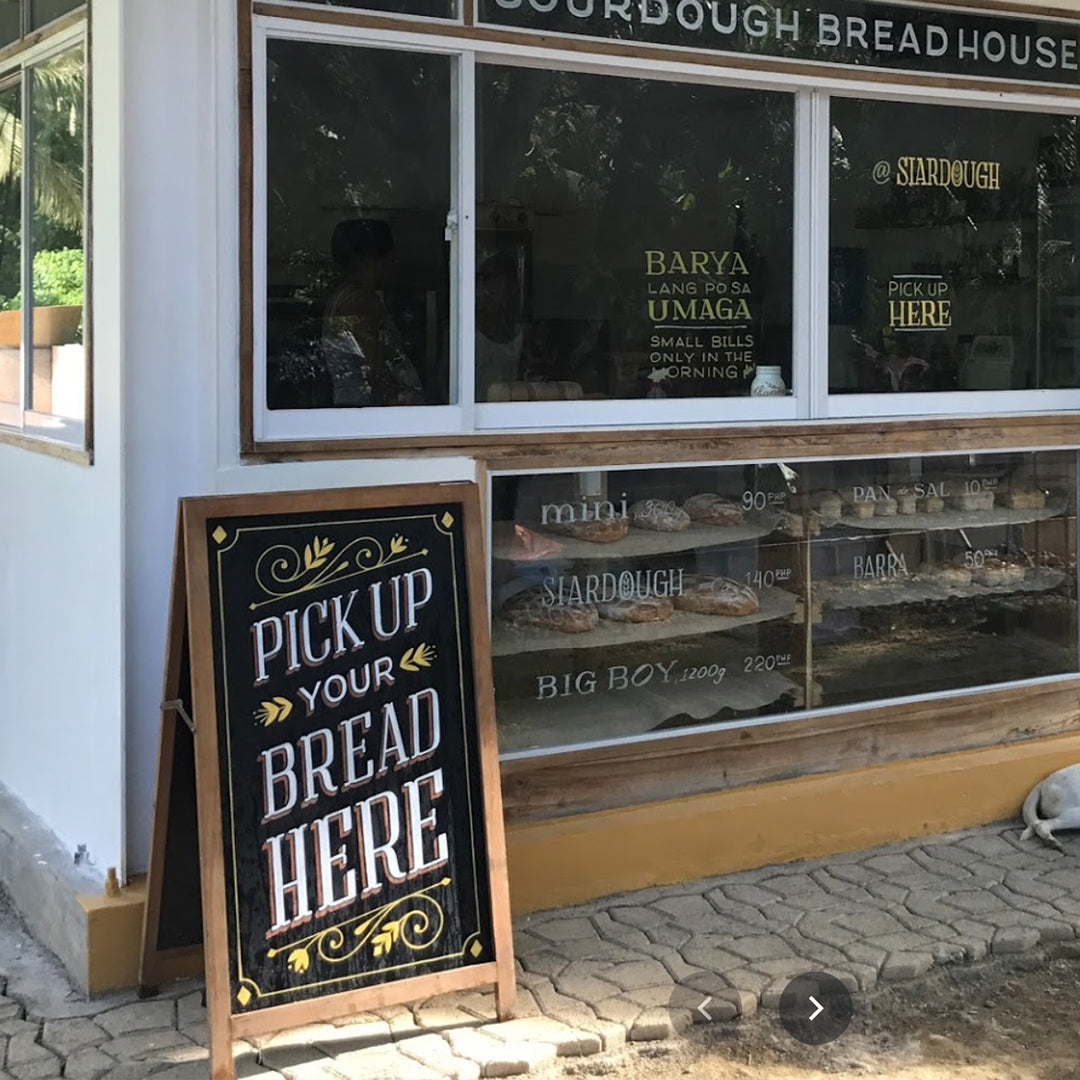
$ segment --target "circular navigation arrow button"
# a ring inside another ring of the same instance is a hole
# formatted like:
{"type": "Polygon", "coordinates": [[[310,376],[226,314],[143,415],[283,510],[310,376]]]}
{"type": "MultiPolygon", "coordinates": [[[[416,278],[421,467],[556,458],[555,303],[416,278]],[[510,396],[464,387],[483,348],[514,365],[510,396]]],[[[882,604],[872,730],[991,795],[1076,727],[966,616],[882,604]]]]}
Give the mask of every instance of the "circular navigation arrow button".
{"type": "Polygon", "coordinates": [[[797,977],[790,982],[781,996],[779,1012],[782,1025],[792,1037],[808,1045],[820,1045],[836,1040],[847,1028],[853,1015],[853,1001],[847,987],[836,977],[824,972],[810,972],[797,977]]]}

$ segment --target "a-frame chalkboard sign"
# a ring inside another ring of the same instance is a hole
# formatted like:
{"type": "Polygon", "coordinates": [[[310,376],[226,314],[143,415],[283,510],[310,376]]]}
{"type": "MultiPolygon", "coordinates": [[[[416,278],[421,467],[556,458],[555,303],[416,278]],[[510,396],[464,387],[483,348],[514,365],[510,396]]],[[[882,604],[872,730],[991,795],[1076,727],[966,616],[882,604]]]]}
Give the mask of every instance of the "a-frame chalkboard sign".
{"type": "Polygon", "coordinates": [[[475,484],[439,484],[381,488],[182,499],[179,516],[142,970],[144,985],[188,971],[200,938],[204,947],[212,1080],[233,1079],[232,1040],[483,984],[495,984],[498,1016],[510,1016],[514,987],[504,836],[494,724],[479,498],[475,484]],[[201,910],[190,889],[195,863],[199,868],[201,910]]]}

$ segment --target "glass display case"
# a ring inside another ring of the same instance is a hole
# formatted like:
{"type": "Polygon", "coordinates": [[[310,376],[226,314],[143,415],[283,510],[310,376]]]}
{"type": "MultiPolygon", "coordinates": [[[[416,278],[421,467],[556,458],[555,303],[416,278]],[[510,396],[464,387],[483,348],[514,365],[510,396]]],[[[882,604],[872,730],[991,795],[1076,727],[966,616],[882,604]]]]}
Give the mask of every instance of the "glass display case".
{"type": "Polygon", "coordinates": [[[1076,578],[1076,452],[1044,452],[681,466],[495,475],[492,479],[492,644],[500,751],[512,754],[661,734],[706,725],[758,722],[800,712],[1075,673],[1078,669],[1076,578]]]}

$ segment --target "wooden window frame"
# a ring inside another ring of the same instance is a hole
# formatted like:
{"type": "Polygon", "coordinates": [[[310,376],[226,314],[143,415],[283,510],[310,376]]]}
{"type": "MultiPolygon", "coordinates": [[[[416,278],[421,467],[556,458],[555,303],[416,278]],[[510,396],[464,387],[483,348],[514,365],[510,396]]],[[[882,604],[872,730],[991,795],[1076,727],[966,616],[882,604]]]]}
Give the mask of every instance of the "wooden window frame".
{"type": "MultiPolygon", "coordinates": [[[[828,395],[826,364],[809,359],[828,356],[823,248],[827,246],[828,148],[824,143],[829,95],[874,97],[921,102],[939,100],[942,87],[954,91],[949,104],[1035,111],[1080,112],[1080,89],[948,76],[925,76],[712,54],[683,48],[631,45],[488,27],[475,22],[470,1],[457,20],[429,19],[275,2],[238,0],[240,139],[240,403],[241,453],[250,455],[369,452],[387,447],[398,453],[433,447],[466,452],[559,428],[564,438],[589,432],[682,430],[688,435],[701,425],[698,417],[641,420],[640,401],[590,424],[568,403],[496,406],[463,402],[449,424],[406,433],[401,425],[346,435],[351,420],[326,433],[313,423],[311,435],[266,439],[256,428],[256,321],[260,307],[254,291],[256,138],[254,124],[253,29],[259,19],[280,30],[290,25],[361,33],[357,43],[472,54],[479,62],[544,63],[609,73],[637,71],[648,60],[652,76],[790,91],[805,98],[796,129],[804,144],[797,171],[808,167],[816,181],[796,185],[795,322],[793,369],[798,394],[770,407],[744,399],[714,399],[721,423],[817,422],[962,415],[1014,415],[1080,409],[1080,390],[984,391],[890,395],[828,395]],[[817,223],[798,236],[799,221],[817,223]]],[[[461,356],[471,355],[471,274],[470,252],[460,251],[452,269],[459,279],[457,346],[461,356]]],[[[1069,19],[1071,14],[1055,8],[1017,9],[986,1],[984,10],[1069,19]]],[[[467,213],[470,186],[458,187],[467,213]]],[[[462,381],[462,398],[471,397],[468,377],[462,381]]]]}
{"type": "Polygon", "coordinates": [[[0,404],[0,444],[32,450],[80,464],[92,464],[93,426],[93,382],[91,258],[92,219],[91,214],[91,124],[90,31],[87,5],[34,31],[0,52],[0,79],[6,86],[16,82],[21,86],[24,144],[32,139],[30,116],[32,105],[30,90],[34,68],[75,47],[82,48],[84,76],[83,125],[83,238],[82,243],[84,274],[83,297],[83,421],[71,425],[72,438],[58,438],[52,433],[58,422],[57,416],[32,409],[29,398],[30,356],[33,345],[32,258],[29,226],[32,214],[32,191],[28,190],[26,162],[32,160],[29,150],[24,148],[20,254],[23,295],[31,297],[31,303],[23,303],[20,341],[20,402],[0,404]]]}

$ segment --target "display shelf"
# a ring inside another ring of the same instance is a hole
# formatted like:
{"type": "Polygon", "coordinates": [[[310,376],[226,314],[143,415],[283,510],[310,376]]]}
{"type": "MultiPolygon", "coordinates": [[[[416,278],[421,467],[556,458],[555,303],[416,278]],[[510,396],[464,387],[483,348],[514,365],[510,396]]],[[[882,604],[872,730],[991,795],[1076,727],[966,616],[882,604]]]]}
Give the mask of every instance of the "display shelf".
{"type": "Polygon", "coordinates": [[[1065,579],[1064,572],[1042,568],[1029,571],[1024,581],[1016,585],[994,587],[972,584],[964,586],[944,584],[914,576],[873,583],[865,586],[828,581],[812,585],[813,600],[826,608],[836,610],[857,609],[936,601],[954,598],[1000,597],[1014,593],[1042,592],[1058,587],[1065,579]]]}
{"type": "Polygon", "coordinates": [[[706,721],[725,708],[739,713],[756,711],[772,705],[784,694],[801,695],[802,688],[785,675],[775,671],[751,674],[733,673],[729,671],[718,686],[707,680],[682,682],[638,689],[631,695],[606,692],[589,695],[544,700],[516,699],[498,705],[496,718],[500,753],[545,749],[571,742],[587,742],[638,735],[654,730],[674,717],[685,715],[698,722],[706,721]]]}
{"type": "Polygon", "coordinates": [[[767,536],[774,530],[780,519],[780,512],[748,512],[743,524],[735,526],[714,526],[696,523],[682,532],[658,532],[631,527],[627,536],[613,543],[594,543],[560,535],[529,526],[530,530],[561,545],[561,550],[536,560],[514,560],[509,556],[514,536],[514,522],[493,522],[492,554],[495,559],[520,565],[557,560],[624,559],[662,555],[732,544],[744,543],[767,536]]]}
{"type": "Polygon", "coordinates": [[[1066,509],[1065,499],[1051,498],[1043,509],[1012,509],[996,506],[986,511],[967,511],[946,509],[936,513],[921,513],[884,517],[862,518],[845,515],[835,519],[824,519],[823,530],[839,525],[850,529],[867,530],[875,533],[886,532],[922,532],[967,529],[992,526],[1015,525],[1047,520],[1062,515],[1066,509]]]}
{"type": "Polygon", "coordinates": [[[594,629],[581,633],[566,633],[540,628],[510,626],[495,615],[492,628],[492,656],[512,655],[527,652],[621,646],[722,632],[740,627],[794,616],[799,600],[793,593],[777,588],[766,588],[758,591],[760,607],[758,612],[744,616],[705,615],[677,610],[670,619],[662,622],[626,623],[603,619],[594,629]]]}

